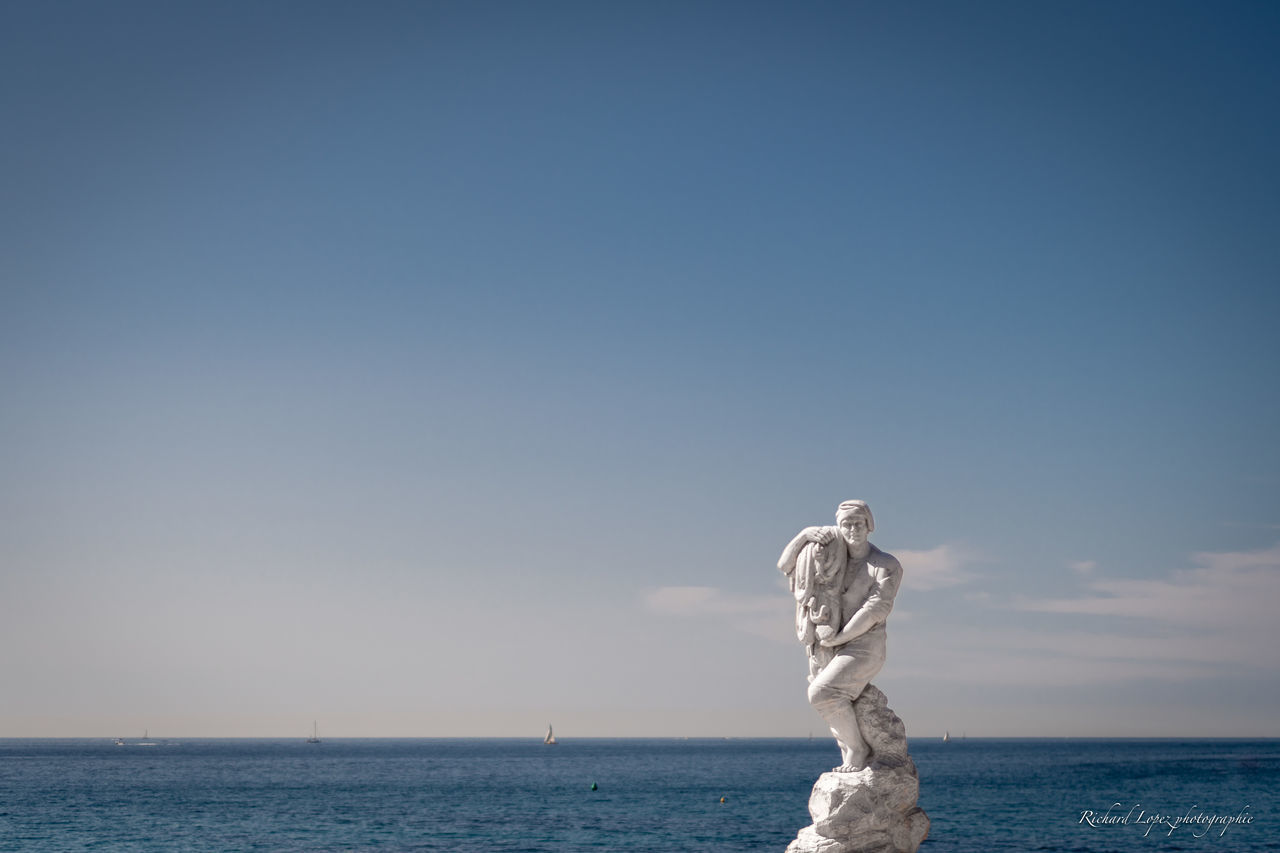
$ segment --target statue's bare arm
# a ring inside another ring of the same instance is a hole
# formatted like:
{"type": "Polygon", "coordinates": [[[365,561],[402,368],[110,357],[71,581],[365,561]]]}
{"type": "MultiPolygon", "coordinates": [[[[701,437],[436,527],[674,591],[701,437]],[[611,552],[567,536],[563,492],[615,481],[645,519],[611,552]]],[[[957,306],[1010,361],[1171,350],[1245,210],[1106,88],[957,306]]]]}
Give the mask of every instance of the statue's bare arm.
{"type": "Polygon", "coordinates": [[[819,637],[821,645],[831,647],[840,646],[860,636],[885,621],[893,606],[894,600],[901,581],[902,571],[900,564],[894,559],[883,566],[876,567],[875,576],[875,583],[866,601],[853,615],[840,632],[824,638],[819,637]]]}
{"type": "Polygon", "coordinates": [[[807,527],[794,537],[784,549],[778,561],[778,569],[789,576],[795,569],[798,556],[805,545],[811,542],[826,544],[834,539],[836,535],[836,529],[832,527],[807,527]]]}

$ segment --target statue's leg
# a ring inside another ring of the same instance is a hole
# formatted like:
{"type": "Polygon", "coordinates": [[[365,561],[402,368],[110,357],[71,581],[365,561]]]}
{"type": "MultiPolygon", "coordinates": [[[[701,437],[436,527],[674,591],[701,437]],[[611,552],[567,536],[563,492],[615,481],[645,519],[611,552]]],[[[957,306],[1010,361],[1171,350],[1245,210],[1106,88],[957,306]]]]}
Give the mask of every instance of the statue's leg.
{"type": "Polygon", "coordinates": [[[850,772],[859,770],[866,766],[869,752],[858,726],[853,704],[864,688],[879,670],[881,662],[865,655],[837,654],[811,682],[808,692],[808,699],[828,724],[839,745],[842,756],[842,765],[833,769],[838,772],[850,772]]]}

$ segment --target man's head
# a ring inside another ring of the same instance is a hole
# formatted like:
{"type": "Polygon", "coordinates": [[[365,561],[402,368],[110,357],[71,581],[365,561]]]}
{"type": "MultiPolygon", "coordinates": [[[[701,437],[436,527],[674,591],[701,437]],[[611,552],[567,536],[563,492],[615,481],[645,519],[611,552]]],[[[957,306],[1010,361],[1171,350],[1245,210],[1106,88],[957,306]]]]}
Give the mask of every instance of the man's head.
{"type": "Polygon", "coordinates": [[[863,500],[849,500],[841,503],[837,509],[836,516],[837,526],[843,539],[851,546],[856,547],[866,542],[869,535],[874,529],[874,521],[868,505],[863,500]]]}

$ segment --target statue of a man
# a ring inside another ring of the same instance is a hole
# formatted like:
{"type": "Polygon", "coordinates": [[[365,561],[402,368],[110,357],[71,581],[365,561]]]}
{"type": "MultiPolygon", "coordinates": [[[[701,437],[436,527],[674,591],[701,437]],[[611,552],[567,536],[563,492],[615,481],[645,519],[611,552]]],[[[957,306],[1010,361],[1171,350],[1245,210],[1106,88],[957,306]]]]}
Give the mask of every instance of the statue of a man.
{"type": "Polygon", "coordinates": [[[834,772],[854,772],[867,765],[868,750],[855,717],[854,702],[883,665],[887,653],[885,624],[903,575],[899,561],[867,541],[875,523],[866,501],[849,500],[838,505],[835,527],[806,527],[785,547],[777,567],[788,576],[797,602],[797,633],[809,654],[809,700],[828,724],[841,749],[842,763],[834,772]]]}

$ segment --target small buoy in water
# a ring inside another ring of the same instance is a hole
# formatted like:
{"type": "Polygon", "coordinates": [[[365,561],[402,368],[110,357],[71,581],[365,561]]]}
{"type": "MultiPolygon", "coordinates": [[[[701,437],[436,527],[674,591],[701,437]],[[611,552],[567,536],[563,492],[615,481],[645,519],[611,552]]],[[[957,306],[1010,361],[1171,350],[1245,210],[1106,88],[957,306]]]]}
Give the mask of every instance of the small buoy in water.
{"type": "Polygon", "coordinates": [[[722,804],[726,803],[726,798],[722,796],[720,799],[720,803],[722,803],[722,804]]]}
{"type": "Polygon", "coordinates": [[[597,783],[593,782],[591,786],[591,790],[594,791],[598,790],[598,786],[597,783]]]}

